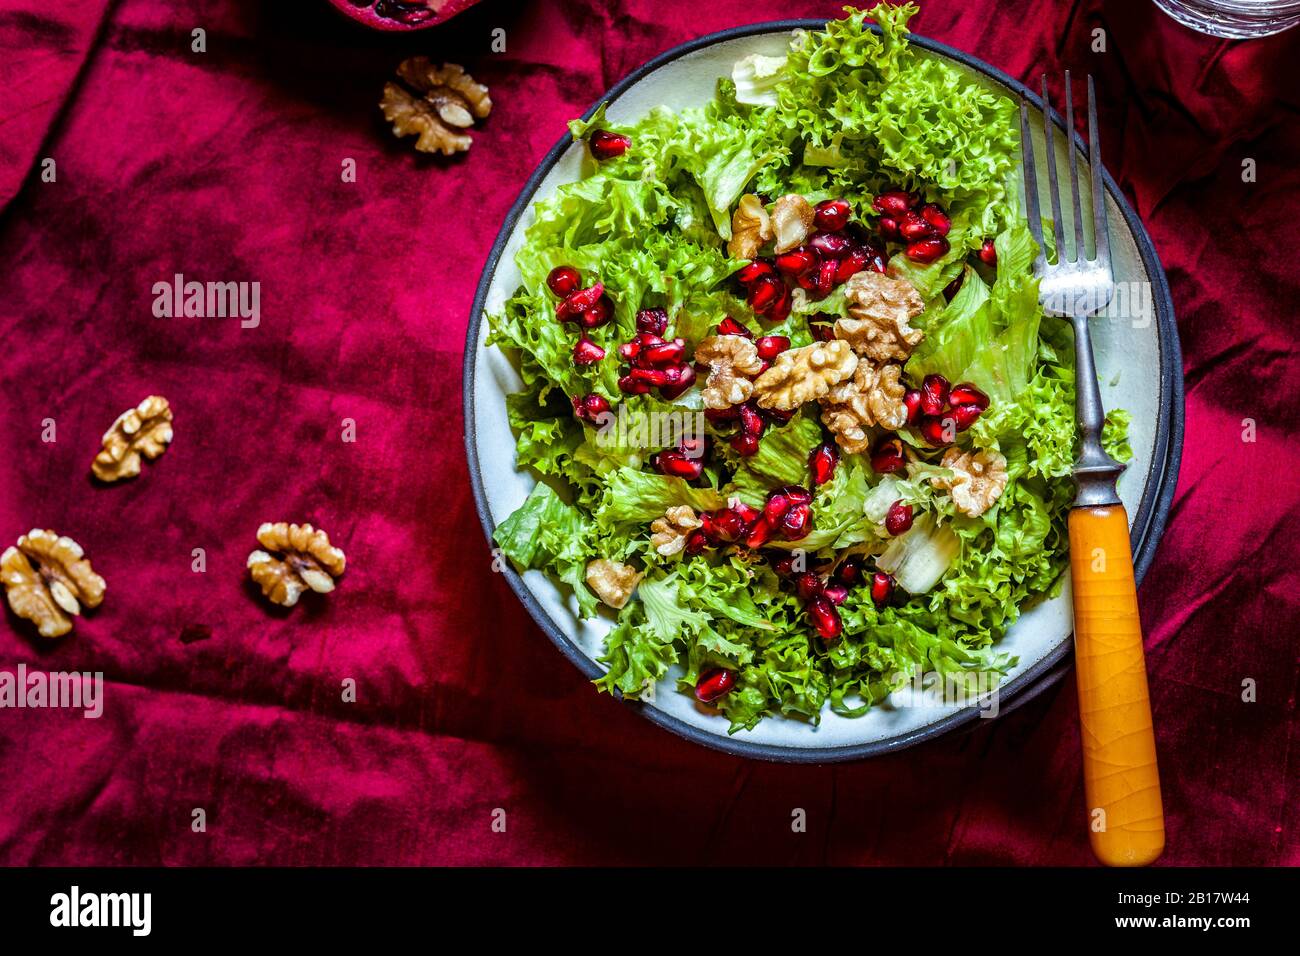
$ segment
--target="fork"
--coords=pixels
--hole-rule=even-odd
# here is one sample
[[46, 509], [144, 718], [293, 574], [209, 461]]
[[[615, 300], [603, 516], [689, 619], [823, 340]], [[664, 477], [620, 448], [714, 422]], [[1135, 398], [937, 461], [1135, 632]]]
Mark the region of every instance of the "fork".
[[1116, 481], [1125, 467], [1105, 453], [1100, 440], [1104, 417], [1087, 318], [1107, 306], [1114, 294], [1093, 78], [1088, 76], [1088, 124], [1094, 255], [1088, 259], [1079, 186], [1078, 151], [1073, 144], [1074, 121], [1070, 73], [1065, 71], [1066, 134], [1073, 219], [1073, 259], [1068, 259], [1057, 174], [1047, 76], [1042, 79], [1046, 151], [1056, 262], [1049, 263], [1046, 254], [1027, 102], [1021, 96], [1020, 121], [1027, 217], [1040, 251], [1033, 266], [1045, 312], [1069, 318], [1074, 329], [1076, 368], [1076, 410], [1082, 450], [1073, 470], [1077, 491], [1069, 519], [1077, 675], [1085, 787], [1093, 852], [1102, 863], [1112, 866], [1140, 866], [1154, 861], [1164, 848], [1164, 821], [1126, 511], [1117, 493]]

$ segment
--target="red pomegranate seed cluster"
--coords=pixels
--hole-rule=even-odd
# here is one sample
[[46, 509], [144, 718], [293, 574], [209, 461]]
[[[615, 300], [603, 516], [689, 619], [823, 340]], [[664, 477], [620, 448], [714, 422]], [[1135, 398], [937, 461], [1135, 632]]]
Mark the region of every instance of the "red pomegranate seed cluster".
[[886, 266], [884, 251], [865, 229], [850, 222], [852, 211], [849, 203], [842, 199], [831, 199], [818, 204], [814, 212], [815, 232], [801, 246], [775, 256], [757, 258], [736, 273], [737, 279], [745, 292], [747, 301], [755, 313], [773, 322], [783, 321], [790, 314], [793, 287], [803, 288], [810, 300], [818, 301], [827, 297], [835, 287], [845, 282], [853, 275], [868, 268], [884, 273]]
[[759, 549], [775, 538], [790, 541], [802, 540], [812, 529], [811, 492], [799, 486], [785, 486], [770, 493], [761, 511], [734, 499], [726, 508], [700, 514], [701, 527], [692, 531], [685, 545], [685, 554], [696, 555], [711, 547], [735, 544], [751, 549]]
[[872, 206], [881, 216], [878, 229], [881, 239], [902, 243], [909, 258], [922, 264], [933, 262], [948, 252], [950, 247], [946, 237], [951, 228], [951, 219], [941, 207], [933, 203], [921, 203], [919, 195], [899, 189], [891, 189], [875, 197]]
[[[556, 305], [556, 317], [562, 323], [575, 323], [582, 332], [571, 353], [574, 363], [579, 366], [594, 366], [606, 357], [606, 350], [587, 337], [586, 331], [603, 326], [611, 320], [613, 312], [612, 302], [605, 293], [603, 284], [598, 281], [587, 287], [581, 287], [582, 278], [580, 272], [571, 265], [560, 265], [551, 270], [546, 279], [547, 286], [559, 299]], [[611, 410], [608, 401], [600, 395], [594, 394], [571, 397], [575, 416], [581, 421], [594, 423], [598, 416]]]
[[651, 465], [662, 474], [690, 481], [700, 477], [709, 451], [708, 440], [702, 437], [686, 437], [681, 440], [675, 448], [662, 451], [652, 456], [650, 460]]
[[877, 571], [868, 576], [859, 556], [849, 555], [827, 572], [794, 571], [794, 560], [791, 556], [769, 552], [769, 557], [778, 576], [786, 580], [793, 588], [795, 595], [803, 602], [805, 611], [815, 632], [826, 643], [832, 643], [842, 635], [843, 625], [837, 608], [844, 603], [853, 588], [869, 584], [871, 598], [878, 607], [885, 607], [894, 597], [895, 581], [890, 575]]
[[997, 255], [994, 240], [991, 238], [985, 238], [977, 254], [980, 261], [989, 266], [996, 266], [997, 262]]
[[627, 394], [645, 394], [656, 388], [662, 398], [669, 400], [677, 398], [692, 385], [696, 377], [695, 369], [685, 358], [685, 341], [681, 338], [665, 339], [669, 318], [663, 307], [639, 310], [636, 320], [637, 333], [633, 339], [619, 346], [618, 353], [623, 360], [628, 363], [617, 383], [620, 390]]
[[990, 401], [987, 395], [970, 382], [963, 382], [951, 387], [943, 375], [932, 374], [925, 376], [920, 389], [905, 392], [904, 401], [908, 411], [908, 423], [916, 428], [931, 447], [941, 447], [951, 444], [956, 433], [968, 430], [989, 406]]

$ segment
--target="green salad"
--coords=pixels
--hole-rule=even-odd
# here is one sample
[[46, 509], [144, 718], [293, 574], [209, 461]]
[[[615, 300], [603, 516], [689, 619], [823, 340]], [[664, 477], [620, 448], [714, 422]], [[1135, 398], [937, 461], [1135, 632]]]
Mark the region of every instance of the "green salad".
[[[729, 718], [733, 733], [775, 713], [816, 723], [825, 709], [856, 717], [920, 674], [958, 681], [997, 679], [1016, 663], [995, 645], [1029, 602], [1057, 592], [1066, 565], [1075, 440], [1072, 337], [1068, 322], [1042, 314], [1031, 264], [1038, 253], [1019, 203], [1017, 105], [989, 84], [908, 43], [907, 23], [917, 8], [882, 4], [792, 37], [786, 55], [742, 58], [702, 109], [655, 108], [630, 125], [607, 120], [604, 105], [570, 131], [586, 145], [583, 177], [537, 203], [517, 259], [522, 285], [490, 321], [490, 340], [514, 359], [525, 387], [506, 399], [520, 466], [538, 479], [526, 502], [495, 529], [496, 544], [518, 569], [538, 569], [568, 588], [580, 616], [610, 615], [599, 689], [642, 698], [673, 670], [678, 688]], [[1111, 455], [1127, 461], [1127, 415], [1110, 414], [1103, 439]]]

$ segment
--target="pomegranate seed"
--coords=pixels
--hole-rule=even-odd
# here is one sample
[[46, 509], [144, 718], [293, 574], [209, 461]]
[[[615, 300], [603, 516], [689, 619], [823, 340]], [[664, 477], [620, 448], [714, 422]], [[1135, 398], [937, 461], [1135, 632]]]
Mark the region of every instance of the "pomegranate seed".
[[735, 273], [737, 279], [742, 286], [749, 286], [761, 278], [774, 275], [775, 271], [773, 263], [766, 259], [755, 259]]
[[855, 274], [866, 268], [873, 260], [867, 251], [860, 249], [856, 249], [851, 251], [839, 261], [835, 272], [834, 281], [837, 285], [845, 282]]
[[767, 318], [774, 323], [783, 322], [789, 316], [792, 306], [792, 295], [790, 289], [782, 284], [782, 291], [777, 300], [767, 312]]
[[774, 276], [767, 276], [755, 282], [750, 292], [748, 299], [749, 304], [756, 313], [762, 313], [768, 310], [775, 302], [785, 288], [783, 283]]
[[665, 334], [669, 319], [666, 310], [662, 308], [650, 308], [639, 310], [636, 315], [636, 328], [638, 332], [661, 336]]
[[842, 605], [847, 598], [849, 593], [848, 588], [844, 585], [840, 583], [829, 583], [823, 587], [822, 595], [834, 605], [838, 606]]
[[707, 454], [707, 440], [703, 437], [685, 437], [679, 443], [676, 450], [687, 458], [692, 460], [701, 459]]
[[949, 382], [940, 374], [930, 374], [925, 376], [921, 388], [921, 400], [920, 407], [922, 412], [927, 415], [937, 415], [941, 413], [949, 401]]
[[872, 207], [878, 212], [895, 219], [900, 218], [916, 204], [916, 198], [907, 192], [900, 190], [890, 190], [876, 196], [872, 203]]
[[630, 374], [620, 377], [617, 381], [617, 388], [626, 394], [646, 394], [651, 390], [651, 386], [644, 382], [636, 380]]
[[916, 389], [908, 389], [905, 393], [903, 401], [907, 410], [907, 424], [912, 425], [916, 425], [919, 421], [921, 413], [922, 394], [920, 390]]
[[580, 274], [577, 269], [567, 265], [561, 265], [553, 269], [547, 276], [546, 283], [549, 289], [556, 295], [562, 298], [566, 297], [579, 288], [581, 280]]
[[602, 282], [595, 282], [592, 286], [572, 292], [557, 307], [557, 314], [561, 306], [565, 311], [565, 315], [569, 317], [578, 316], [595, 307], [604, 294], [604, 287]]
[[855, 586], [862, 582], [862, 563], [860, 558], [856, 556], [850, 556], [843, 561], [835, 571], [835, 577], [837, 581], [848, 587]]
[[787, 540], [799, 540], [806, 536], [811, 530], [811, 510], [809, 504], [792, 504], [783, 517], [780, 528], [783, 537]]
[[583, 312], [579, 320], [580, 325], [586, 329], [593, 329], [605, 325], [612, 317], [612, 304], [607, 296], [601, 296], [593, 307]]
[[779, 576], [789, 578], [793, 572], [794, 559], [790, 556], [783, 556], [769, 555], [774, 572]]
[[721, 541], [732, 542], [739, 538], [746, 530], [744, 518], [730, 508], [712, 513], [713, 523], [712, 521], [713, 532]]
[[898, 241], [902, 238], [899, 232], [899, 223], [895, 218], [887, 216], [882, 218], [879, 222], [878, 230], [882, 239], [890, 241]]
[[778, 492], [786, 497], [789, 501], [791, 505], [806, 505], [811, 503], [812, 495], [808, 490], [796, 485], [789, 485], [779, 488]]
[[717, 333], [721, 335], [738, 335], [752, 339], [754, 334], [743, 324], [728, 315], [719, 324], [717, 328]]
[[950, 247], [948, 241], [943, 238], [930, 238], [914, 242], [908, 245], [906, 250], [907, 256], [914, 261], [926, 264], [933, 262], [948, 252]]
[[642, 349], [640, 356], [641, 360], [652, 365], [676, 364], [681, 361], [685, 353], [685, 341], [681, 338], [677, 338], [669, 342], [664, 342]]
[[835, 337], [833, 324], [821, 322], [809, 322], [809, 328], [814, 338], [819, 341], [832, 341]]
[[823, 581], [814, 573], [805, 571], [797, 575], [794, 579], [794, 585], [796, 593], [801, 600], [808, 601], [823, 593]]
[[787, 496], [778, 491], [770, 494], [764, 506], [764, 518], [769, 524], [774, 525], [778, 524], [790, 507], [790, 501]]
[[573, 361], [579, 365], [591, 365], [597, 363], [606, 357], [606, 351], [589, 339], [582, 337], [575, 345], [573, 349]]
[[660, 389], [660, 393], [663, 398], [670, 400], [677, 398], [691, 387], [696, 378], [696, 373], [693, 367], [684, 363], [674, 366], [670, 366], [664, 370], [667, 376], [667, 381]]
[[730, 441], [730, 445], [735, 452], [742, 457], [750, 457], [758, 453], [760, 441], [758, 436], [744, 433], [734, 436]]
[[953, 406], [969, 404], [977, 405], [982, 410], [987, 409], [989, 405], [989, 397], [970, 382], [963, 382], [951, 387], [949, 394], [949, 400]]
[[951, 226], [951, 218], [937, 205], [930, 202], [921, 207], [919, 211], [920, 215], [932, 230], [932, 234], [941, 238], [949, 233]]
[[818, 254], [805, 247], [799, 247], [776, 257], [775, 264], [778, 271], [793, 278], [805, 275], [817, 267], [819, 260]]
[[778, 355], [790, 348], [791, 342], [787, 336], [766, 336], [758, 339], [755, 343], [759, 357], [766, 361], [771, 361]]
[[878, 473], [884, 474], [893, 473], [905, 467], [906, 463], [902, 440], [895, 435], [890, 434], [881, 437], [873, 447], [870, 454], [870, 459], [873, 470]]
[[814, 275], [811, 289], [807, 289], [810, 299], [817, 301], [825, 298], [833, 289], [838, 266], [837, 260], [825, 259], [821, 263]]
[[760, 409], [760, 412], [770, 421], [782, 425], [788, 423], [795, 414], [797, 413], [798, 409], [781, 410], [781, 409]]
[[729, 507], [729, 509], [739, 515], [743, 523], [747, 526], [751, 525], [762, 517], [762, 513], [758, 510], [736, 498]]
[[997, 254], [993, 238], [985, 238], [977, 254], [979, 259], [988, 266], [995, 267], [997, 262]]
[[688, 480], [693, 480], [701, 476], [703, 468], [703, 459], [690, 460], [680, 452], [674, 450], [661, 452], [652, 457], [652, 461], [655, 467], [664, 475], [682, 478]]
[[600, 415], [610, 412], [611, 408], [607, 399], [595, 392], [586, 396], [574, 397], [572, 401], [575, 417], [583, 421], [594, 422]]
[[744, 434], [758, 438], [764, 430], [766, 423], [760, 415], [757, 409], [753, 404], [748, 403], [740, 407], [739, 419], [741, 429]]
[[592, 132], [588, 140], [588, 146], [594, 158], [602, 161], [612, 159], [624, 154], [631, 145], [631, 139], [624, 135], [614, 133], [601, 129]]
[[941, 447], [949, 445], [954, 441], [957, 429], [955, 419], [950, 416], [925, 416], [921, 419], [919, 430], [925, 441], [932, 447]]
[[894, 502], [890, 507], [885, 518], [885, 527], [889, 534], [895, 536], [902, 534], [912, 528], [913, 518], [913, 507], [899, 500]]
[[932, 237], [932, 227], [918, 213], [909, 211], [898, 221], [898, 229], [903, 241], [912, 242]]
[[848, 202], [842, 199], [833, 199], [821, 202], [815, 208], [815, 214], [814, 223], [817, 229], [827, 232], [835, 232], [844, 228], [848, 223], [851, 212], [851, 208]]
[[705, 409], [704, 413], [706, 420], [716, 425], [735, 421], [739, 416], [739, 406], [733, 406], [723, 409]]
[[617, 350], [620, 357], [629, 362], [633, 361], [638, 356], [640, 349], [639, 343], [634, 340], [619, 345]]
[[974, 424], [982, 414], [983, 410], [978, 404], [968, 403], [954, 406], [951, 413], [958, 432], [964, 432]]
[[773, 532], [771, 524], [764, 518], [760, 518], [752, 524], [743, 541], [744, 545], [751, 549], [759, 549], [770, 540]]
[[695, 556], [701, 553], [709, 546], [709, 539], [701, 529], [695, 529], [688, 535], [684, 550], [687, 555]]
[[807, 603], [807, 612], [818, 635], [825, 641], [830, 642], [838, 639], [842, 632], [842, 623], [838, 612], [832, 603], [823, 596], [817, 596]]
[[888, 603], [893, 595], [896, 581], [891, 575], [878, 571], [873, 573], [871, 581], [870, 593], [872, 600], [877, 606], [882, 607]]
[[848, 254], [855, 244], [848, 237], [837, 233], [820, 232], [815, 234], [808, 240], [807, 245], [825, 258], [838, 259]]
[[628, 377], [634, 382], [643, 383], [653, 388], [659, 387], [668, 384], [668, 374], [665, 370], [649, 368], [635, 367], [629, 370]]
[[697, 699], [705, 703], [710, 703], [724, 696], [733, 689], [735, 682], [735, 672], [721, 668], [716, 668], [708, 671], [701, 675], [696, 685], [695, 692]]
[[644, 349], [650, 347], [664, 344], [665, 340], [656, 334], [649, 332], [639, 332], [634, 339], [640, 349]]
[[822, 443], [814, 448], [809, 456], [809, 464], [811, 472], [813, 485], [818, 486], [825, 484], [832, 479], [839, 457], [835, 444], [829, 443]]

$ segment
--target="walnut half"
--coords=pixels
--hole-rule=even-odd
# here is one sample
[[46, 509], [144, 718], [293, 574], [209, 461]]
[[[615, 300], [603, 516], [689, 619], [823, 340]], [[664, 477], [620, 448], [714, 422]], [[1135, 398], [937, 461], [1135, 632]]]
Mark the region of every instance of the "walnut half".
[[331, 545], [328, 535], [309, 524], [302, 525], [281, 522], [261, 524], [256, 537], [263, 550], [252, 551], [247, 560], [250, 576], [260, 587], [264, 596], [275, 603], [287, 607], [294, 606], [306, 588], [321, 594], [331, 592], [335, 586], [335, 580], [344, 573], [346, 562], [344, 552]]
[[600, 557], [589, 562], [585, 571], [586, 582], [593, 592], [608, 606], [615, 609], [620, 609], [626, 605], [642, 576], [634, 567]]
[[482, 119], [490, 114], [492, 103], [487, 86], [478, 83], [457, 64], [433, 65], [427, 57], [417, 56], [403, 61], [396, 71], [401, 83], [386, 83], [380, 106], [386, 119], [392, 123], [395, 136], [418, 135], [416, 146], [417, 151], [450, 155], [468, 150], [472, 142], [471, 138], [460, 131], [471, 127], [475, 119]]
[[763, 371], [763, 363], [753, 342], [741, 335], [716, 335], [702, 339], [695, 349], [694, 360], [696, 364], [708, 367], [708, 375], [702, 390], [702, 399], [705, 407], [711, 409], [725, 409], [744, 402], [750, 398], [754, 388], [752, 377]]
[[1000, 497], [1008, 482], [1006, 458], [998, 452], [990, 450], [969, 451], [953, 447], [946, 451], [941, 461], [942, 467], [953, 470], [953, 477], [934, 477], [930, 479], [931, 486], [948, 490], [954, 504], [959, 511], [972, 517], [977, 517], [989, 509]]
[[837, 443], [849, 454], [866, 452], [872, 440], [866, 429], [876, 425], [892, 430], [900, 428], [907, 422], [907, 408], [903, 401], [906, 390], [900, 379], [902, 368], [895, 363], [880, 367], [867, 359], [860, 357], [853, 377], [833, 387], [822, 401], [822, 420], [835, 435]]
[[785, 351], [777, 356], [772, 366], [754, 382], [754, 393], [760, 406], [764, 408], [786, 410], [796, 409], [807, 402], [817, 400], [827, 395], [832, 387], [853, 375], [858, 361], [848, 344], [842, 341], [832, 340]]
[[909, 325], [909, 319], [924, 311], [924, 303], [914, 286], [908, 280], [893, 278], [868, 269], [852, 276], [844, 286], [846, 303], [850, 318], [841, 318], [835, 324], [835, 337], [850, 343], [854, 351], [880, 364], [893, 360], [905, 361], [923, 338], [923, 333]]
[[781, 197], [775, 202], [771, 216], [776, 243], [775, 248], [776, 253], [780, 254], [802, 245], [814, 228], [815, 211], [803, 196], [796, 194], [788, 194]]
[[755, 257], [763, 244], [773, 238], [772, 224], [770, 218], [758, 196], [753, 194], [746, 194], [741, 197], [732, 219], [732, 236], [728, 244], [728, 253], [732, 258], [751, 259]]
[[102, 602], [107, 584], [93, 569], [80, 546], [73, 540], [49, 530], [33, 529], [0, 555], [0, 574], [10, 606], [17, 615], [36, 624], [39, 634], [44, 637], [58, 637], [72, 630], [71, 616], [80, 615], [82, 607], [95, 608]]
[[118, 417], [103, 436], [102, 449], [96, 456], [91, 466], [93, 475], [102, 482], [110, 482], [137, 476], [141, 470], [141, 458], [156, 459], [165, 451], [173, 437], [173, 416], [167, 400], [161, 396], [151, 395]]
[[650, 526], [652, 534], [650, 541], [660, 555], [667, 557], [681, 553], [685, 547], [690, 531], [702, 527], [702, 522], [689, 505], [668, 507], [664, 516], [654, 520]]

